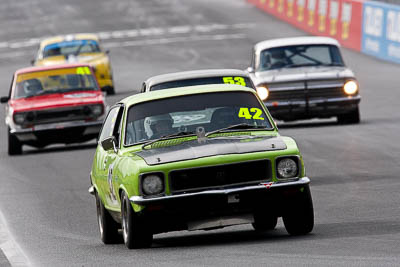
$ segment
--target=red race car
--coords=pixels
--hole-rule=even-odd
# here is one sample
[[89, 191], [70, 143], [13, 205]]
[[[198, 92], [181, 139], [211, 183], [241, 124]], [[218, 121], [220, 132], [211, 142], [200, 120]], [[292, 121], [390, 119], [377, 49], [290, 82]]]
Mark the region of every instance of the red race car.
[[98, 137], [107, 108], [103, 94], [100, 89], [92, 68], [86, 64], [66, 64], [57, 66], [41, 67], [33, 67], [21, 69], [15, 72], [8, 97], [1, 97], [1, 103], [7, 103], [5, 121], [8, 128], [8, 151], [9, 155], [21, 154], [23, 144], [41, 148], [54, 143], [71, 143], [84, 142]]

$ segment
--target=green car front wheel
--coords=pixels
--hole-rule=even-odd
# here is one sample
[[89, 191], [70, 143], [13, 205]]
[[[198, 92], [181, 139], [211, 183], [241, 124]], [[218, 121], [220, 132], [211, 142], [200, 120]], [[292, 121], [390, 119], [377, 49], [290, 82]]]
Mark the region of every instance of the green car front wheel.
[[146, 219], [134, 212], [133, 208], [127, 195], [125, 192], [122, 192], [121, 197], [122, 229], [124, 242], [127, 248], [131, 249], [140, 248], [146, 248], [151, 246], [153, 238], [153, 234], [146, 224]]
[[287, 207], [284, 215], [282, 216], [285, 227], [287, 231], [290, 235], [303, 235], [307, 234], [313, 230], [314, 224], [314, 215], [312, 199], [310, 191], [309, 186], [305, 186], [291, 198], [287, 204]]

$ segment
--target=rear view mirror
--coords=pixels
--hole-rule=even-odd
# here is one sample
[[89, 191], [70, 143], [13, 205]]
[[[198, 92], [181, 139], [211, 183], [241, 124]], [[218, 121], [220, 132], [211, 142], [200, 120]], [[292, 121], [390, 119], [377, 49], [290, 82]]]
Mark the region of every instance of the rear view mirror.
[[35, 60], [33, 58], [30, 62], [32, 66], [35, 64]]
[[114, 136], [110, 136], [112, 137], [109, 137], [101, 141], [101, 144], [104, 150], [108, 151], [112, 149], [116, 153], [117, 153], [116, 140]]
[[8, 102], [10, 98], [8, 96], [4, 96], [0, 98], [0, 103], [7, 103]]

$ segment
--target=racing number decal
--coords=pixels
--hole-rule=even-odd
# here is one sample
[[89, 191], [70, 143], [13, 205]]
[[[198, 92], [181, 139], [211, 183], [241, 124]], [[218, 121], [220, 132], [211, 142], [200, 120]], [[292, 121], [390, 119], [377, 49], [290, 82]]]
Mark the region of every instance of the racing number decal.
[[[238, 117], [247, 119], [264, 120], [263, 116], [262, 118], [261, 116], [262, 114], [262, 110], [258, 108], [250, 108], [250, 111], [249, 108], [240, 108], [238, 115]], [[251, 114], [252, 113], [254, 114]]]
[[81, 75], [90, 75], [91, 73], [89, 67], [78, 67], [76, 70], [76, 74]]
[[239, 85], [246, 86], [246, 83], [243, 77], [223, 77], [223, 82], [226, 84], [235, 84]]
[[110, 165], [108, 173], [108, 184], [110, 191], [110, 196], [112, 201], [116, 201], [116, 196], [112, 180], [113, 178], [112, 179], [113, 173], [113, 165]]

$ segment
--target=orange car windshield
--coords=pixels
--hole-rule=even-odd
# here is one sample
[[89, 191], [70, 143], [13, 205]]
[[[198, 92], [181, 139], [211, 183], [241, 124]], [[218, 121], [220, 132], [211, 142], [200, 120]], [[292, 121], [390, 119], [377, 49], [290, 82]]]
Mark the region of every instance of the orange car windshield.
[[94, 76], [89, 67], [77, 67], [75, 68], [65, 68], [43, 71], [32, 72], [19, 74], [16, 79], [16, 87], [14, 91], [14, 98], [22, 98], [40, 95], [58, 93], [63, 93], [75, 91], [99, 90]]

